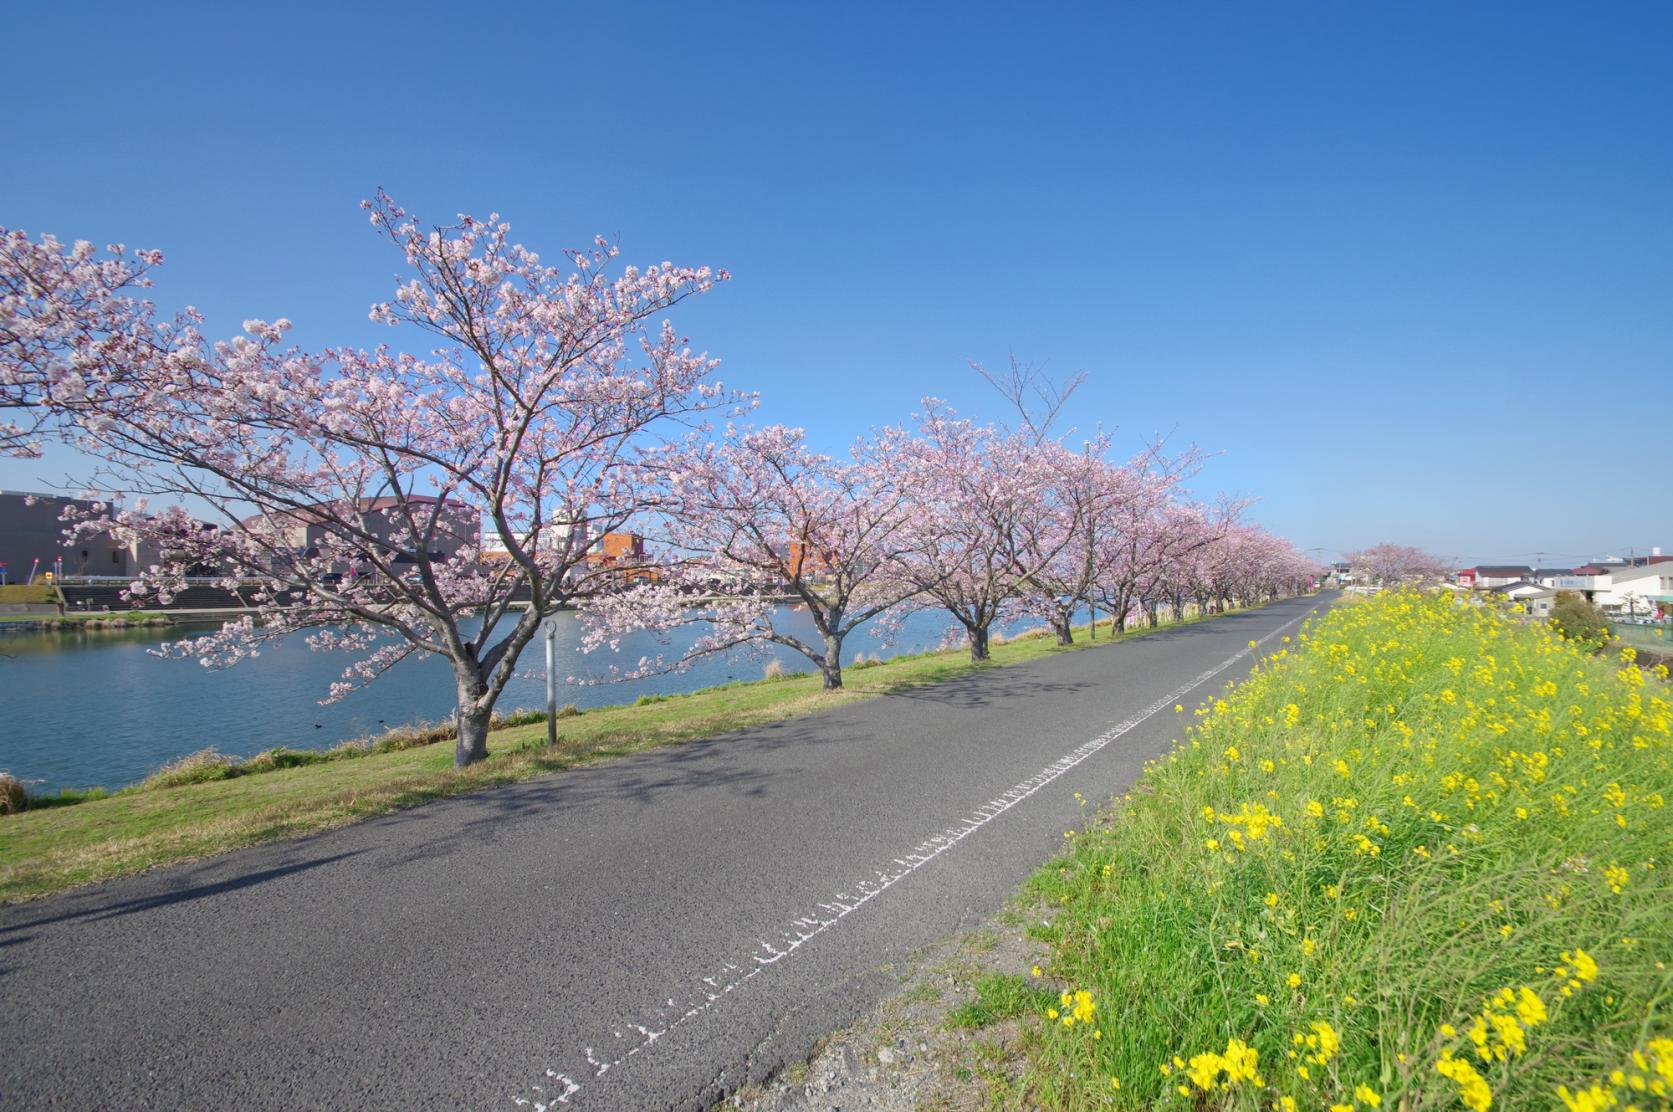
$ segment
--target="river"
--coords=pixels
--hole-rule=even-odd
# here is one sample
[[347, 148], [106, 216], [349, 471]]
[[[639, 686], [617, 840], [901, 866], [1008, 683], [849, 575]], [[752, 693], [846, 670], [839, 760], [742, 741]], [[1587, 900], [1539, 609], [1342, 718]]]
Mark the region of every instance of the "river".
[[[0, 768], [26, 781], [35, 793], [67, 787], [118, 787], [134, 782], [174, 759], [209, 746], [242, 757], [275, 746], [326, 747], [346, 739], [374, 736], [393, 726], [447, 719], [453, 711], [453, 688], [450, 667], [442, 658], [408, 659], [365, 688], [330, 706], [318, 703], [352, 657], [309, 650], [296, 635], [263, 649], [261, 657], [215, 672], [190, 659], [161, 659], [152, 653], [163, 641], [204, 635], [209, 626], [68, 632], [0, 632]], [[586, 708], [631, 702], [642, 695], [686, 692], [739, 679], [760, 679], [765, 661], [740, 655], [702, 660], [687, 671], [628, 682], [592, 685], [563, 683], [567, 675], [603, 675], [614, 658], [628, 667], [645, 655], [677, 656], [682, 643], [666, 648], [644, 633], [624, 639], [619, 653], [580, 654], [581, 625], [574, 613], [560, 613], [555, 618], [560, 703]], [[845, 661], [921, 651], [938, 645], [949, 626], [945, 614], [924, 613], [909, 618], [893, 646], [882, 645], [866, 625], [845, 643]], [[537, 640], [523, 653], [522, 669], [499, 700], [500, 711], [544, 706], [543, 647]], [[810, 671], [807, 659], [776, 645], [770, 653], [788, 671]], [[807, 614], [785, 610], [779, 617], [792, 628], [813, 633]]]

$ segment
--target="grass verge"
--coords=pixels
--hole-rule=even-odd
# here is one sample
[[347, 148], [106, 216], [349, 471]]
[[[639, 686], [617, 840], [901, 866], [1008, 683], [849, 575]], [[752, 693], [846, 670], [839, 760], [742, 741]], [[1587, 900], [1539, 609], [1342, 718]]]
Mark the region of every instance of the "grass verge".
[[[515, 715], [490, 735], [491, 758], [466, 769], [453, 769], [450, 728], [413, 726], [374, 741], [346, 743], [330, 751], [272, 749], [241, 761], [210, 750], [181, 759], [134, 787], [111, 793], [90, 789], [31, 799], [25, 811], [0, 817], [0, 903], [36, 898], [64, 889], [259, 843], [314, 832], [429, 800], [561, 771], [602, 760], [794, 717], [980, 671], [1111, 641], [1103, 623], [1098, 640], [1061, 648], [1045, 635], [1027, 635], [993, 645], [991, 663], [974, 666], [962, 648], [846, 668], [844, 690], [830, 695], [821, 691], [818, 675], [810, 673], [707, 689], [693, 694], [642, 699], [634, 705], [560, 714], [558, 746], [547, 749], [544, 714]], [[1142, 630], [1129, 630], [1116, 640], [1144, 635]]]
[[1673, 934], [1673, 811], [1673, 714], [1663, 665], [1648, 674], [1631, 660], [1587, 655], [1541, 626], [1522, 626], [1494, 609], [1412, 594], [1387, 594], [1331, 612], [1229, 695], [1204, 708], [1186, 743], [1147, 769], [1135, 788], [1071, 839], [1066, 854], [1034, 875], [1026, 895], [1056, 910], [1048, 926], [1035, 928], [1052, 949], [1041, 980], [1055, 996], [1026, 1026], [1026, 1104], [1045, 1108], [1364, 1109], [1666, 1107], [1673, 1087], [1673, 976], [1667, 965]]

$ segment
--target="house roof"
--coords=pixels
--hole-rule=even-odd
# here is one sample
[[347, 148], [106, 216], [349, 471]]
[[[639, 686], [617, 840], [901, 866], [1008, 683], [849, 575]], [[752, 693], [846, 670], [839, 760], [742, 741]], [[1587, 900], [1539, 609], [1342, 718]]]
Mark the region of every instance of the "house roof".
[[1575, 574], [1575, 569], [1563, 568], [1544, 568], [1542, 569], [1535, 569], [1534, 573], [1535, 577], [1550, 576], [1566, 576]]
[[1533, 568], [1523, 565], [1481, 565], [1474, 568], [1465, 570], [1473, 571], [1478, 576], [1489, 576], [1493, 577], [1510, 576], [1525, 576], [1533, 573]]
[[1502, 594], [1519, 594], [1525, 597], [1555, 595], [1557, 591], [1523, 579], [1513, 582], [1500, 585], [1490, 589], [1489, 593]]
[[1660, 564], [1609, 569], [1613, 583], [1632, 582], [1642, 579], [1654, 579], [1668, 574], [1671, 569]]

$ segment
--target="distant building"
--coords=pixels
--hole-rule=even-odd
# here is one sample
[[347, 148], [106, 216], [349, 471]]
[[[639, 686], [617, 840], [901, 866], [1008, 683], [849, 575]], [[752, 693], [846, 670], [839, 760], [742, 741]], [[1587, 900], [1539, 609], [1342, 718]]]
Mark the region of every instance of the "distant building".
[[1511, 583], [1499, 585], [1489, 589], [1489, 593], [1511, 599], [1523, 606], [1529, 614], [1539, 618], [1549, 617], [1558, 592], [1552, 588], [1526, 580], [1520, 580]]
[[[71, 506], [87, 512], [99, 504], [89, 500], [13, 491], [0, 491], [0, 566], [4, 566], [6, 583], [26, 583], [33, 567], [37, 576], [49, 573], [70, 576], [128, 576], [134, 564], [129, 550], [106, 533], [72, 545], [64, 536], [65, 525], [60, 516]], [[110, 509], [106, 503], [102, 516], [110, 517]]]
[[792, 540], [788, 545], [784, 567], [787, 578], [815, 579], [832, 574], [835, 569], [834, 554], [813, 548], [800, 541]]
[[1638, 616], [1650, 616], [1673, 608], [1673, 562], [1659, 561], [1653, 564], [1610, 568], [1606, 583], [1601, 584], [1593, 591], [1593, 600], [1606, 611]]
[[1457, 580], [1460, 585], [1480, 590], [1484, 590], [1531, 578], [1534, 573], [1532, 567], [1521, 565], [1482, 565], [1460, 571]]
[[603, 578], [620, 586], [659, 582], [662, 572], [647, 559], [643, 536], [635, 533], [621, 532], [607, 532], [601, 536], [591, 552], [585, 558], [586, 566], [593, 571], [607, 573]]
[[[480, 553], [480, 561], [485, 565], [505, 564], [511, 560], [511, 553], [505, 541], [496, 528], [490, 528], [484, 531]], [[539, 545], [541, 552], [552, 554], [561, 554], [567, 551], [572, 530], [570, 525], [547, 524], [542, 527]], [[529, 544], [529, 533], [525, 532], [517, 536], [518, 545], [526, 551]], [[587, 535], [585, 522], [578, 526], [580, 540], [584, 541]]]
[[[481, 525], [477, 510], [463, 501], [415, 495], [404, 500], [389, 496], [361, 499], [356, 504], [357, 526], [373, 537], [366, 554], [385, 557], [394, 552], [392, 564], [415, 563], [404, 535], [407, 531], [402, 510], [403, 501], [420, 520], [434, 508], [440, 506], [436, 528], [425, 551], [430, 560], [441, 563], [453, 558], [464, 547], [474, 548], [480, 543]], [[328, 503], [267, 515], [256, 515], [243, 520], [243, 527], [253, 533], [270, 537], [278, 551], [274, 562], [283, 563], [287, 557], [310, 558], [319, 555], [319, 546], [337, 535], [327, 524], [328, 518], [341, 518], [341, 510]]]

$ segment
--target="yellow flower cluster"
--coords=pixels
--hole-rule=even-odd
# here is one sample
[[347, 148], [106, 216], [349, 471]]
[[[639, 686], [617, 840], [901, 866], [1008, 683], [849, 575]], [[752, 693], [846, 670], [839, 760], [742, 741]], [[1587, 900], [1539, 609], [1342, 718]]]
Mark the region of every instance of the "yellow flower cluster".
[[[1229, 1089], [1241, 1082], [1251, 1082], [1257, 1086], [1264, 1086], [1265, 1081], [1259, 1070], [1259, 1055], [1255, 1049], [1237, 1038], [1229, 1038], [1224, 1052], [1218, 1053], [1210, 1051], [1194, 1055], [1187, 1063], [1175, 1058], [1176, 1066], [1184, 1069], [1192, 1084], [1204, 1092], [1211, 1091], [1218, 1087]], [[1177, 1087], [1182, 1096], [1190, 1096], [1191, 1089], [1182, 1084]]]
[[1060, 1003], [1064, 1010], [1061, 1014], [1057, 1009], [1048, 1009], [1048, 1018], [1059, 1020], [1063, 1027], [1073, 1027], [1076, 1023], [1089, 1024], [1093, 1021], [1096, 1011], [1096, 1005], [1090, 992], [1085, 990], [1078, 990], [1072, 993], [1067, 991], [1060, 995]]
[[[1673, 703], [1660, 671], [1593, 658], [1540, 625], [1444, 596], [1391, 593], [1337, 609], [1201, 711], [1186, 744], [1148, 766], [1144, 783], [1123, 798], [1121, 819], [1077, 838], [1048, 898], [1059, 912], [1053, 965], [1123, 1011], [1103, 1040], [1059, 1038], [1047, 1044], [1064, 1057], [1056, 1077], [1097, 1078], [1099, 1100], [1124, 1106], [1326, 1108], [1535, 1106], [1550, 1102], [1559, 1082], [1586, 1075], [1563, 1061], [1609, 1062], [1628, 1052], [1664, 988], [1670, 893], [1664, 857], [1673, 846]], [[1661, 1058], [1644, 1043], [1641, 1060], [1562, 1098], [1647, 1102]], [[1080, 1026], [1067, 993], [1052, 1029]], [[1585, 941], [1551, 964], [1553, 938]], [[1572, 1007], [1568, 1000], [1599, 980], [1602, 960], [1609, 981]]]
[[1635, 1109], [1641, 1099], [1654, 1099], [1660, 1107], [1666, 1107], [1673, 1094], [1673, 1039], [1658, 1037], [1649, 1040], [1643, 1048], [1632, 1051], [1627, 1068], [1614, 1069], [1607, 1077], [1572, 1091], [1565, 1085], [1558, 1086], [1557, 1093], [1568, 1112], [1603, 1112], [1610, 1109]]
[[1458, 1088], [1458, 1099], [1473, 1112], [1485, 1112], [1492, 1104], [1492, 1091], [1485, 1079], [1478, 1073], [1468, 1060], [1453, 1057], [1451, 1051], [1444, 1051], [1436, 1064], [1437, 1072], [1455, 1082]]

